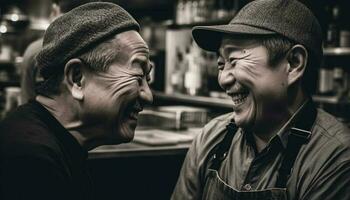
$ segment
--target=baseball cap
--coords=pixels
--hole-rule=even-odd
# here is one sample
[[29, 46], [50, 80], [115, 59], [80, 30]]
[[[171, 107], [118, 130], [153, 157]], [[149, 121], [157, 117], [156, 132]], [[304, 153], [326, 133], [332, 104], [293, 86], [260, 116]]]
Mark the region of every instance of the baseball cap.
[[200, 48], [210, 51], [217, 51], [220, 45], [223, 35], [229, 35], [233, 37], [236, 35], [250, 35], [254, 36], [261, 35], [274, 35], [279, 34], [299, 44], [302, 44], [318, 58], [322, 58], [323, 53], [322, 46], [322, 30], [318, 21], [311, 11], [303, 4], [295, 0], [256, 0], [249, 3], [241, 9], [233, 19], [226, 25], [200, 26], [193, 27], [192, 34], [194, 39]]

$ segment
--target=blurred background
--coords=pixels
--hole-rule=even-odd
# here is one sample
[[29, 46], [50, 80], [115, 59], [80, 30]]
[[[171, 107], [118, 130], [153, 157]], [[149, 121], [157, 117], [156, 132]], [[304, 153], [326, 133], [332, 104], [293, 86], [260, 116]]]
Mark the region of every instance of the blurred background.
[[[211, 53], [201, 50], [191, 39], [191, 28], [196, 25], [226, 24], [250, 0], [113, 0], [133, 15], [141, 25], [141, 34], [151, 49], [151, 59], [155, 66], [152, 75], [151, 87], [154, 93], [154, 104], [143, 111], [139, 121], [139, 129], [132, 144], [102, 147], [90, 152], [90, 164], [97, 187], [97, 193], [103, 198], [129, 197], [127, 199], [168, 199], [175, 183], [185, 154], [192, 139], [204, 124], [214, 117], [231, 111], [231, 101], [220, 88], [217, 82], [216, 54]], [[308, 80], [313, 87], [313, 100], [321, 107], [335, 115], [340, 120], [348, 124], [350, 120], [350, 40], [349, 5], [348, 0], [300, 0], [312, 10], [320, 22], [324, 33], [324, 59], [321, 65], [315, 72], [315, 78]], [[23, 102], [20, 89], [21, 69], [24, 51], [30, 43], [42, 37], [50, 21], [52, 1], [48, 0], [1, 0], [0, 7], [0, 119]], [[139, 192], [133, 192], [136, 187]]]

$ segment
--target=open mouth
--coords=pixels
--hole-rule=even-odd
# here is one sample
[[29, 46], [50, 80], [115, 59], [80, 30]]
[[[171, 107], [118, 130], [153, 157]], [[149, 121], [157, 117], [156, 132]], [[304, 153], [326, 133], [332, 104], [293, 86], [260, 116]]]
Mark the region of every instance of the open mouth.
[[129, 106], [127, 110], [127, 116], [129, 119], [136, 120], [138, 119], [138, 113], [142, 111], [143, 109], [141, 105], [139, 104], [141, 103], [136, 103], [134, 104]]
[[234, 104], [234, 106], [238, 106], [244, 103], [246, 100], [249, 94], [249, 91], [247, 90], [241, 90], [237, 92], [229, 93], [229, 94], [232, 98], [232, 100]]
[[131, 112], [128, 116], [129, 118], [133, 120], [137, 120], [138, 116], [138, 112], [134, 111], [136, 112]]

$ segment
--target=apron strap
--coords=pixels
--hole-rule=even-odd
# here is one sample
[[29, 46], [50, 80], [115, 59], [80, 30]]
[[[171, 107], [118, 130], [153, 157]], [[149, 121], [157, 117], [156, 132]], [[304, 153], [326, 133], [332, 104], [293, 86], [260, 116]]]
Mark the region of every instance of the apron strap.
[[290, 129], [291, 132], [288, 137], [288, 142], [284, 158], [283, 158], [281, 166], [279, 169], [276, 185], [276, 187], [281, 188], [285, 188], [293, 166], [297, 156], [303, 144], [305, 144], [309, 141], [311, 134], [311, 130], [316, 119], [317, 111], [312, 101], [313, 100], [308, 100], [305, 106], [301, 111], [301, 112], [297, 114], [296, 119], [295, 126]]
[[226, 157], [229, 150], [231, 146], [233, 138], [235, 135], [238, 129], [238, 127], [232, 122], [230, 122], [226, 127], [227, 131], [228, 129], [227, 133], [221, 142], [216, 145], [217, 148], [214, 147], [215, 151], [213, 153], [212, 158], [212, 162], [209, 168], [212, 169], [217, 170], [219, 169], [222, 162]]
[[207, 177], [208, 169], [211, 169], [218, 170], [222, 161], [224, 160], [231, 145], [232, 141], [232, 140], [238, 129], [238, 128], [234, 123], [232, 120], [226, 127], [227, 132], [223, 139], [211, 149], [203, 165], [203, 172], [200, 177], [204, 186], [206, 182]]

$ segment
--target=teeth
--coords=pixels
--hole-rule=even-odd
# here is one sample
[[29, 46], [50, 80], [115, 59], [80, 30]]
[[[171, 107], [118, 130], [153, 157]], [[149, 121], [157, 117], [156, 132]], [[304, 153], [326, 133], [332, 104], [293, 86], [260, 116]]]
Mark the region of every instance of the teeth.
[[234, 94], [232, 97], [233, 103], [236, 105], [243, 103], [246, 99], [246, 97], [249, 95], [247, 94], [240, 93], [238, 94]]
[[136, 119], [137, 117], [137, 113], [133, 113], [135, 112], [131, 113], [130, 113], [129, 117], [132, 118]]
[[242, 93], [238, 93], [240, 94], [234, 94], [233, 97], [234, 100], [237, 100], [245, 98], [247, 95]]

